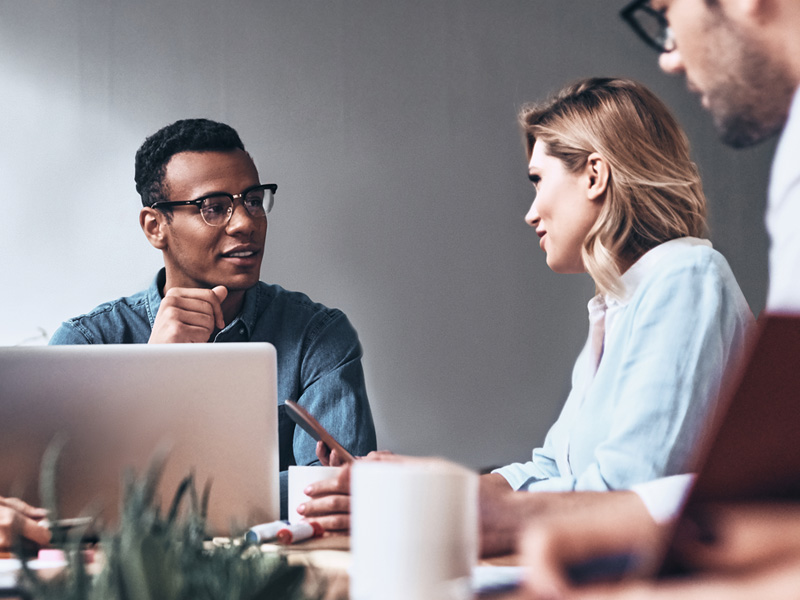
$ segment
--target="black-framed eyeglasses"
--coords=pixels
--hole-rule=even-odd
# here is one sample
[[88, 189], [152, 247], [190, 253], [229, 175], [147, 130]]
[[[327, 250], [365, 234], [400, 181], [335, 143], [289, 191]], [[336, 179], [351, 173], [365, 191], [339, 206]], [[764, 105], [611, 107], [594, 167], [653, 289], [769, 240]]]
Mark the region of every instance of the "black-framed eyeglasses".
[[676, 45], [673, 35], [663, 11], [654, 9], [651, 5], [649, 0], [634, 0], [621, 10], [620, 15], [632, 28], [643, 41], [660, 53], [667, 53], [676, 50]]
[[227, 225], [233, 213], [235, 200], [241, 199], [244, 207], [249, 215], [254, 218], [264, 218], [272, 210], [274, 203], [274, 196], [277, 190], [277, 184], [269, 183], [250, 187], [239, 194], [231, 194], [220, 192], [203, 196], [194, 200], [157, 202], [151, 205], [152, 208], [159, 208], [175, 206], [194, 205], [198, 207], [201, 216], [208, 225], [217, 227]]

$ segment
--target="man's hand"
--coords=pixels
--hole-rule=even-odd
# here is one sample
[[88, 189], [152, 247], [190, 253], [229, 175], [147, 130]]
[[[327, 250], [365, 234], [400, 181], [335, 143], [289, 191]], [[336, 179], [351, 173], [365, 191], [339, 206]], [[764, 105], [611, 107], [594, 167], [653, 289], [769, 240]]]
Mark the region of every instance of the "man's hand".
[[794, 555], [767, 566], [763, 564], [756, 568], [724, 573], [704, 573], [688, 577], [610, 584], [577, 588], [560, 595], [544, 595], [532, 592], [525, 598], [547, 600], [558, 598], [578, 600], [751, 600], [760, 598], [774, 600], [796, 600], [800, 587], [800, 560]]
[[[635, 556], [644, 565], [651, 564], [670, 528], [656, 524], [638, 495], [629, 491], [614, 492], [571, 492], [562, 508], [545, 512], [529, 520], [522, 542], [523, 563], [530, 573], [527, 584], [534, 598], [582, 597], [584, 588], [576, 588], [566, 575], [569, 567], [613, 556]], [[534, 495], [548, 496], [548, 492]]]
[[38, 523], [48, 514], [45, 509], [32, 507], [23, 501], [16, 498], [8, 498], [0, 497], [0, 549], [7, 549], [11, 547], [17, 535], [21, 536], [39, 545], [45, 545], [50, 541], [51, 535], [50, 530]]
[[299, 514], [308, 519], [318, 522], [326, 531], [337, 532], [349, 532], [350, 526], [350, 487], [351, 465], [342, 466], [337, 476], [329, 479], [315, 482], [306, 487], [304, 493], [312, 499], [299, 505], [296, 509]]
[[658, 526], [648, 520], [636, 505], [617, 493], [609, 494], [610, 500], [593, 511], [582, 511], [572, 516], [562, 515], [536, 523], [526, 532], [523, 544], [524, 563], [530, 573], [527, 584], [532, 598], [641, 599], [680, 598], [684, 600], [700, 600], [765, 598], [794, 599], [800, 587], [800, 504], [778, 504], [709, 505], [703, 512], [681, 522], [676, 537], [676, 547], [683, 560], [701, 571], [691, 577], [651, 581], [638, 581], [580, 587], [570, 586], [564, 575], [566, 565], [603, 555], [633, 551], [646, 558], [670, 528]]
[[700, 570], [717, 573], [725, 571], [736, 572], [767, 567], [793, 557], [800, 562], [800, 504], [787, 502], [766, 502], [768, 503], [713, 504], [694, 511], [679, 522], [675, 542], [678, 553], [682, 561]]
[[[323, 441], [318, 441], [315, 450], [317, 457], [323, 466], [343, 466], [347, 464], [346, 460], [340, 456], [336, 450], [331, 450]], [[386, 450], [371, 451], [366, 457], [359, 457], [359, 459], [363, 459], [375, 461], [381, 460], [388, 461], [396, 461], [415, 460], [411, 457], [398, 455]]]
[[229, 291], [223, 286], [218, 286], [212, 289], [188, 288], [172, 288], [168, 290], [161, 302], [148, 343], [203, 343], [208, 342], [215, 330], [222, 330], [225, 325], [221, 306]]
[[343, 466], [348, 463], [346, 460], [339, 456], [339, 454], [336, 450], [332, 450], [322, 441], [318, 441], [315, 450], [317, 456], [323, 466], [335, 466], [333, 467]]
[[[350, 480], [352, 463], [347, 464], [342, 461], [335, 450], [331, 451], [322, 441], [317, 443], [316, 454], [322, 464], [326, 466], [342, 466], [338, 476], [330, 479], [312, 483], [303, 492], [312, 499], [297, 507], [297, 512], [306, 518], [320, 523], [326, 531], [343, 532], [350, 532]], [[387, 451], [373, 451], [366, 456], [356, 460], [377, 461], [393, 461], [414, 460], [407, 457], [400, 456]]]

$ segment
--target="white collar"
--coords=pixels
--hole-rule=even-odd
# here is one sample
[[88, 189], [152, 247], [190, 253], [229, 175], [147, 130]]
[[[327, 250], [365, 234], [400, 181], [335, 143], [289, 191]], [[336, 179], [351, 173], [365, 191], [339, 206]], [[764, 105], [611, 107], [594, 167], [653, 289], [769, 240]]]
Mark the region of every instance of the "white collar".
[[682, 237], [666, 241], [648, 251], [637, 260], [621, 277], [621, 286], [623, 291], [621, 296], [609, 295], [602, 300], [610, 307], [615, 306], [625, 306], [632, 298], [641, 282], [657, 269], [658, 265], [676, 253], [690, 247], [699, 246], [713, 247], [709, 240], [692, 237]]
[[[784, 199], [786, 192], [796, 179], [796, 149], [800, 143], [800, 85], [795, 91], [788, 113], [786, 122], [780, 136], [772, 163], [768, 199], [768, 208], [774, 207], [780, 200]], [[767, 211], [767, 219], [769, 216], [769, 211]]]

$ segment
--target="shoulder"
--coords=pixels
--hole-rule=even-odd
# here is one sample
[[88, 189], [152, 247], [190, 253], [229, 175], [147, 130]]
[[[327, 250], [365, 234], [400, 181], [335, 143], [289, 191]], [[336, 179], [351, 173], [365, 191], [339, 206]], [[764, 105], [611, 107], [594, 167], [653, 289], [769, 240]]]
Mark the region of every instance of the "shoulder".
[[342, 311], [336, 308], [331, 308], [323, 304], [314, 301], [307, 295], [301, 292], [287, 290], [281, 286], [276, 284], [268, 284], [264, 282], [258, 282], [259, 294], [267, 303], [273, 307], [289, 310], [308, 316], [329, 316], [344, 315]]
[[[722, 254], [707, 244], [694, 244], [689, 242], [671, 243], [655, 248], [658, 252], [650, 256], [645, 255], [642, 267], [634, 274], [639, 278], [637, 287], [622, 310], [632, 319], [638, 320], [664, 319], [669, 320], [668, 315], [681, 322], [688, 323], [701, 321], [735, 323], [752, 321], [752, 314], [745, 298], [727, 261]], [[632, 269], [639, 267], [638, 262]]]
[[696, 245], [694, 246], [678, 247], [663, 255], [659, 259], [650, 269], [637, 290], [636, 296], [640, 296], [662, 287], [670, 288], [675, 293], [691, 293], [699, 287], [710, 286], [741, 293], [737, 282], [728, 262], [721, 253], [709, 246]]
[[50, 344], [91, 343], [129, 343], [135, 341], [130, 335], [133, 323], [145, 323], [149, 326], [149, 320], [147, 314], [147, 292], [143, 291], [136, 294], [100, 304], [89, 312], [66, 320], [53, 336]]
[[286, 324], [296, 327], [303, 327], [312, 338], [322, 331], [334, 327], [339, 329], [355, 331], [343, 311], [337, 308], [332, 308], [313, 300], [307, 295], [301, 292], [287, 290], [280, 285], [258, 282], [258, 290], [259, 302], [264, 302], [263, 310], [272, 314], [279, 314]]

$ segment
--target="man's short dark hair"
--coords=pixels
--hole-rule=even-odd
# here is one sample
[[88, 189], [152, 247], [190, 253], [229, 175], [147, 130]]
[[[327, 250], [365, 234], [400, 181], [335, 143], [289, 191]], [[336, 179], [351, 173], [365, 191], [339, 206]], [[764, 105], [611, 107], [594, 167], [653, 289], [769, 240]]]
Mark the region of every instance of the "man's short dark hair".
[[156, 202], [169, 200], [163, 181], [167, 164], [173, 155], [189, 151], [232, 151], [237, 149], [244, 150], [244, 146], [237, 132], [229, 125], [201, 118], [180, 120], [166, 126], [147, 138], [137, 152], [135, 158], [135, 176], [136, 190], [140, 194], [143, 206], [150, 206]]

